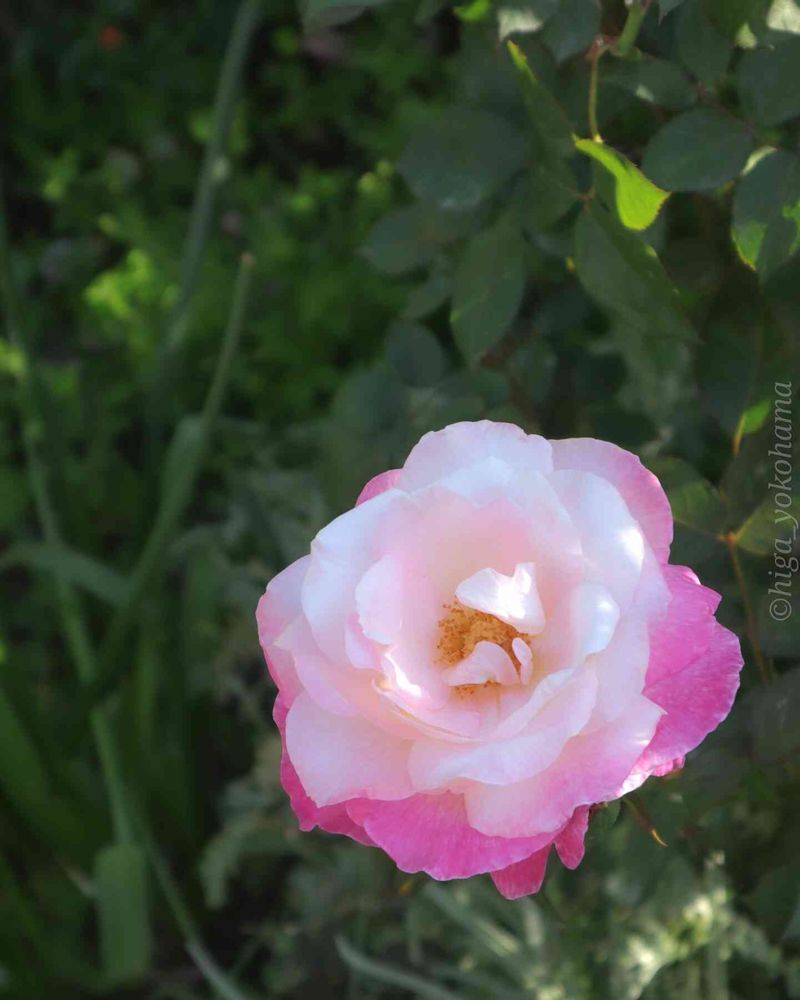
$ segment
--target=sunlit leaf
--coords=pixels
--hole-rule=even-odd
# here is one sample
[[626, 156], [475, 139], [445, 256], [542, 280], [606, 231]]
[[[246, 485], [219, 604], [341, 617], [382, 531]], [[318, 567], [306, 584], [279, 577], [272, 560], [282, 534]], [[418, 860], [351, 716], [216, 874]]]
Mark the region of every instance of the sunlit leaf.
[[616, 210], [621, 222], [628, 228], [636, 230], [644, 230], [653, 223], [662, 205], [669, 195], [646, 178], [636, 166], [622, 154], [598, 140], [588, 139], [577, 139], [575, 143], [576, 148], [602, 165], [614, 179], [615, 201]]
[[734, 200], [732, 233], [736, 247], [742, 259], [764, 279], [796, 253], [800, 245], [800, 160], [793, 154], [774, 149], [760, 151], [758, 158], [753, 160], [738, 184]]

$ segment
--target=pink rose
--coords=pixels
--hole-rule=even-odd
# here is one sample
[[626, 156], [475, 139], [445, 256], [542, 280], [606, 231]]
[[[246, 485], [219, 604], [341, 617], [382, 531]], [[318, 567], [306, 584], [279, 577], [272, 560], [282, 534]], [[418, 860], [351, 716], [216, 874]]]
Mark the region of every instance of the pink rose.
[[385, 850], [402, 870], [449, 880], [489, 872], [502, 894], [512, 899], [539, 890], [552, 846], [569, 869], [582, 860], [590, 806], [613, 799], [674, 768], [730, 712], [742, 663], [738, 639], [713, 618], [719, 598], [687, 568], [667, 565], [673, 528], [670, 507], [658, 481], [631, 453], [593, 438], [549, 441], [512, 425], [485, 421], [456, 424], [422, 437], [401, 469], [384, 472], [365, 486], [356, 506], [320, 531], [307, 554], [272, 580], [257, 609], [260, 640], [278, 691], [274, 714], [283, 739], [282, 781], [303, 830], [318, 827]]

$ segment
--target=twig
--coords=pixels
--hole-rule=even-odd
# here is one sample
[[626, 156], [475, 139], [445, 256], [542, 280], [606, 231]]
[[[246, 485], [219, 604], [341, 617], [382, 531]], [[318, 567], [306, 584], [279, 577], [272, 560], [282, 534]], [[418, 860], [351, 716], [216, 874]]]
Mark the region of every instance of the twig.
[[173, 364], [185, 338], [188, 327], [189, 307], [197, 287], [202, 262], [208, 240], [216, 194], [220, 181], [220, 170], [228, 138], [244, 63], [263, 9], [262, 0], [242, 0], [235, 17], [217, 86], [210, 130], [194, 197], [187, 237], [182, 261], [178, 295], [170, 316], [165, 336], [154, 371], [149, 412], [157, 426], [162, 410], [162, 395], [169, 382]]
[[736, 536], [732, 531], [723, 537], [729, 552], [745, 613], [746, 630], [751, 651], [763, 683], [768, 684], [771, 680], [769, 668], [761, 650], [758, 624], [747, 587], [737, 548]]
[[599, 76], [599, 61], [606, 49], [606, 44], [602, 38], [598, 38], [592, 45], [587, 56], [590, 63], [590, 77], [588, 101], [588, 121], [590, 133], [593, 140], [602, 142], [598, 125], [597, 112]]
[[631, 54], [635, 46], [641, 26], [650, 6], [650, 0], [633, 0], [625, 24], [614, 49], [615, 53], [623, 58]]

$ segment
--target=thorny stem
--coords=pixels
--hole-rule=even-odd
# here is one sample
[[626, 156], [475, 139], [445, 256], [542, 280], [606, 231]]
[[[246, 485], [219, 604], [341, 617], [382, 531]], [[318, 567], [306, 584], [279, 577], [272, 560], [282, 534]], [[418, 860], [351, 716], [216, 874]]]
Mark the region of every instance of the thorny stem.
[[660, 836], [646, 807], [638, 794], [631, 793], [624, 797], [623, 801], [633, 814], [637, 822], [652, 838], [660, 847], [667, 847], [667, 845]]

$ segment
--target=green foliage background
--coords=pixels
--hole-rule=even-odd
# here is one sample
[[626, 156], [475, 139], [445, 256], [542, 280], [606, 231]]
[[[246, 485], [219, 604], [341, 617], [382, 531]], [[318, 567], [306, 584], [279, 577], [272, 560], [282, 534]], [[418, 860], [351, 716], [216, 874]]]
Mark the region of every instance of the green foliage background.
[[[234, 998], [710, 998], [800, 998], [800, 583], [794, 574], [795, 614], [779, 623], [769, 615], [777, 538], [799, 550], [789, 518], [776, 523], [775, 403], [790, 382], [795, 415], [792, 468], [797, 483], [800, 293], [800, 4], [787, 0], [473, 0], [453, 9], [443, 0], [261, 2], [106, 0], [92, 6], [0, 2], [4, 206], [0, 242], [4, 327], [0, 347], [0, 998]], [[575, 874], [552, 868], [543, 895], [509, 904], [482, 878], [448, 886], [401, 874], [379, 853], [319, 834], [300, 835], [277, 780], [278, 741], [269, 717], [273, 693], [257, 648], [252, 611], [264, 586], [377, 471], [399, 464], [421, 433], [458, 419], [507, 418], [548, 436], [597, 435], [634, 450], [663, 478], [677, 518], [674, 557], [723, 594], [720, 618], [741, 635], [747, 661], [732, 715], [675, 776], [595, 815], [585, 862]]]

